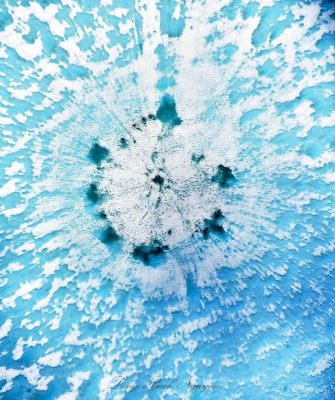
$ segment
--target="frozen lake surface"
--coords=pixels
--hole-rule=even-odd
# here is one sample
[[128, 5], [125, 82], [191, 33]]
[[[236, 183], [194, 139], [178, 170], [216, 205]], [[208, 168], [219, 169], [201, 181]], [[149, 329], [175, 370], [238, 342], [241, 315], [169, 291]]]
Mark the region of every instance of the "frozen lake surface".
[[185, 400], [335, 400], [334, 285], [335, 252], [334, 197], [335, 171], [335, 48], [335, 9], [333, 1], [250, 0], [6, 0], [0, 7], [0, 124], [2, 128], [0, 158], [0, 400], [180, 399]]

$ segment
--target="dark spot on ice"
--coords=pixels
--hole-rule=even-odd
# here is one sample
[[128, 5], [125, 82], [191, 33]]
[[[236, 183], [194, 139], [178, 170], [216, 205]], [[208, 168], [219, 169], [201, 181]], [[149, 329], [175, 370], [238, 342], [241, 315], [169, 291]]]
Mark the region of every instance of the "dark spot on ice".
[[120, 147], [122, 148], [126, 148], [128, 147], [128, 143], [126, 139], [125, 138], [121, 138], [120, 141]]
[[194, 154], [192, 156], [192, 161], [196, 163], [198, 163], [204, 159], [205, 157], [205, 156], [201, 154], [202, 155], [198, 155]]
[[222, 213], [221, 210], [216, 210], [212, 215], [210, 219], [205, 219], [204, 222], [204, 228], [202, 229], [202, 233], [205, 239], [208, 239], [209, 235], [212, 234], [222, 235], [226, 232], [225, 231], [221, 225], [221, 223], [224, 218]]
[[90, 184], [89, 188], [87, 191], [87, 196], [88, 200], [89, 200], [93, 203], [97, 203], [100, 199], [101, 198], [101, 194], [99, 193], [97, 185], [95, 183], [91, 183], [93, 184]]
[[158, 156], [158, 152], [154, 151], [156, 152], [153, 152], [151, 158], [152, 162], [155, 162], [156, 161]]
[[155, 240], [152, 244], [143, 244], [135, 247], [132, 254], [135, 259], [139, 259], [140, 260], [146, 265], [150, 265], [154, 259], [158, 256], [162, 255], [167, 249], [168, 251], [168, 246], [162, 245], [159, 241]]
[[95, 143], [91, 148], [88, 154], [88, 156], [91, 160], [93, 162], [97, 165], [100, 165], [101, 162], [108, 157], [109, 153], [109, 152], [105, 147], [101, 146], [97, 143]]
[[141, 121], [145, 126], [147, 122], [147, 120], [144, 116], [143, 118], [142, 116]]
[[159, 175], [156, 175], [152, 180], [154, 183], [160, 186], [162, 186], [164, 182], [164, 178]]
[[216, 210], [212, 215], [212, 220], [218, 222], [218, 221], [222, 221], [223, 217], [224, 218], [222, 213], [220, 209]]
[[160, 105], [156, 115], [157, 119], [159, 119], [162, 123], [167, 125], [171, 127], [179, 125], [183, 122], [182, 121], [178, 116], [176, 110], [176, 104], [174, 99], [171, 95], [167, 94], [162, 97]]
[[169, 229], [167, 232], [168, 235], [171, 235], [172, 233], [172, 229]]
[[230, 187], [235, 183], [236, 179], [234, 175], [232, 173], [231, 169], [220, 164], [217, 169], [217, 171], [216, 175], [212, 177], [212, 182], [218, 183], [222, 188], [226, 188]]
[[131, 125], [133, 126], [132, 127], [137, 130], [142, 131], [142, 130], [139, 124], [135, 123]]
[[149, 120], [155, 120], [156, 119], [155, 115], [151, 114], [149, 114], [148, 117]]
[[100, 241], [105, 244], [110, 244], [115, 242], [119, 240], [119, 237], [113, 227], [109, 226], [103, 231], [102, 232], [100, 236]]
[[105, 212], [104, 211], [100, 211], [98, 214], [100, 218], [105, 219], [107, 219], [107, 216]]

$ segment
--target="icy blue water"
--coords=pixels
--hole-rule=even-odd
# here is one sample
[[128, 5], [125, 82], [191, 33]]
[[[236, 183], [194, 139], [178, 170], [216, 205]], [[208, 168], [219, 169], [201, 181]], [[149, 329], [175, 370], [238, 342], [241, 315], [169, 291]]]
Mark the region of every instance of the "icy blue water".
[[310, 400], [335, 399], [334, 292], [335, 245], [334, 224], [335, 142], [334, 3], [330, 1], [264, 0], [127, 0], [0, 0], [0, 123], [2, 128], [0, 154], [0, 398], [8, 400], [34, 399], [113, 399]]

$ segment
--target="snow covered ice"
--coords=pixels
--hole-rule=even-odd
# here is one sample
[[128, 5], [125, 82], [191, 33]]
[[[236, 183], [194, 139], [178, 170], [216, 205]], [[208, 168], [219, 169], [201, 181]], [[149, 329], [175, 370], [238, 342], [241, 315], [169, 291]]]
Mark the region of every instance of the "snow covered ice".
[[0, 124], [2, 129], [0, 157], [0, 400], [42, 399], [106, 399], [317, 400], [334, 399], [334, 282], [335, 252], [334, 199], [335, 56], [334, 52], [335, 9], [332, 1], [246, 0], [143, 0], [137, 1], [7, 0], [0, 10]]

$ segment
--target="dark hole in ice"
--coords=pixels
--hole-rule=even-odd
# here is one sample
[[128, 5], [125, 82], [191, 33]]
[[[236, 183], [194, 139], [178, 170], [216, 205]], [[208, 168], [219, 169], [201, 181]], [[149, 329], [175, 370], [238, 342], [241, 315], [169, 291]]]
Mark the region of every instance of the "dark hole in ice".
[[212, 216], [213, 221], [220, 221], [224, 218], [222, 213], [220, 209], [219, 209], [215, 211]]
[[100, 218], [105, 219], [107, 219], [107, 216], [105, 212], [104, 211], [100, 211], [98, 214]]
[[172, 127], [175, 126], [179, 125], [183, 122], [182, 121], [178, 116], [176, 110], [176, 104], [174, 99], [171, 95], [168, 94], [164, 95], [162, 99], [158, 110], [156, 116], [162, 123]]
[[147, 122], [147, 118], [146, 117], [142, 117], [141, 120], [141, 121], [145, 126]]
[[122, 148], [124, 148], [128, 147], [128, 143], [126, 139], [125, 138], [121, 138], [120, 141], [120, 147]]
[[93, 184], [90, 184], [89, 188], [87, 191], [87, 197], [92, 203], [96, 203], [100, 200], [101, 196], [101, 194], [99, 193], [97, 185], [95, 183], [91, 183]]
[[98, 165], [109, 155], [109, 151], [105, 148], [97, 143], [95, 143], [91, 148], [89, 152], [88, 156], [94, 163]]
[[205, 227], [202, 232], [205, 239], [208, 239], [209, 235], [212, 233], [220, 234], [221, 235], [225, 233], [223, 227], [214, 223], [209, 220], [206, 220], [205, 223]]
[[132, 127], [137, 130], [141, 131], [142, 130], [139, 124], [135, 123], [131, 125], [133, 126]]
[[102, 232], [100, 236], [100, 241], [105, 244], [110, 244], [115, 242], [119, 240], [119, 237], [113, 227], [109, 226], [103, 231]]
[[204, 238], [207, 239], [211, 233], [215, 234], [222, 235], [226, 232], [225, 231], [221, 225], [220, 224], [220, 223], [223, 219], [224, 218], [222, 213], [221, 210], [217, 210], [212, 214], [211, 219], [205, 219], [204, 222], [204, 227], [202, 231]]
[[172, 229], [169, 229], [167, 232], [168, 235], [171, 235], [172, 233]]
[[198, 163], [204, 159], [205, 158], [204, 155], [200, 154], [202, 155], [193, 154], [192, 157], [192, 161], [196, 163]]
[[164, 178], [159, 175], [156, 175], [152, 180], [154, 183], [160, 186], [162, 186], [164, 182]]
[[209, 235], [209, 231], [208, 227], [205, 227], [202, 232], [205, 239], [208, 239]]
[[216, 175], [212, 177], [212, 182], [218, 183], [222, 188], [227, 188], [231, 186], [235, 183], [236, 179], [235, 177], [232, 173], [231, 169], [220, 164], [218, 167]]
[[149, 120], [155, 120], [156, 119], [155, 115], [151, 114], [149, 114], [148, 117]]
[[133, 251], [133, 257], [142, 261], [145, 265], [149, 265], [153, 260], [156, 257], [162, 255], [167, 249], [168, 251], [168, 246], [164, 245], [163, 245], [158, 241], [154, 241], [153, 244], [149, 245], [145, 244], [141, 245], [135, 247]]

